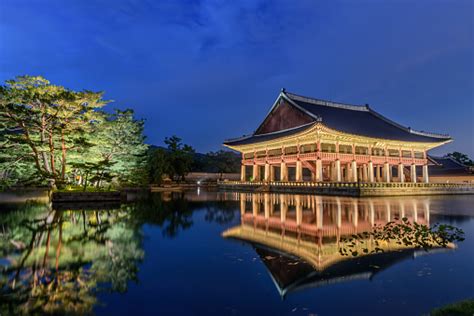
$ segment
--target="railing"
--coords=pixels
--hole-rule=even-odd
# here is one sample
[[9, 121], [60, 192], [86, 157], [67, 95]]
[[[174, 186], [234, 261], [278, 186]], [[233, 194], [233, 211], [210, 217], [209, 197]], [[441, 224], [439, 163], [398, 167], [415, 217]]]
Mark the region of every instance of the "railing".
[[234, 185], [257, 186], [292, 187], [318, 187], [325, 188], [323, 187], [332, 188], [474, 188], [474, 184], [466, 183], [460, 184], [462, 183], [392, 183], [380, 182], [374, 183], [352, 182], [291, 182], [271, 181], [267, 182], [263, 181], [229, 181], [225, 180], [223, 181], [218, 181], [219, 185], [231, 186]]
[[[376, 156], [355, 154], [351, 154], [320, 152], [319, 154], [322, 160], [327, 161], [333, 161], [339, 158], [340, 161], [345, 162], [349, 162], [355, 159], [359, 163], [367, 163], [371, 161], [375, 164], [383, 164], [387, 162], [393, 165], [401, 163], [405, 165], [412, 165], [410, 164], [422, 165], [426, 164], [427, 160], [423, 158], [392, 157], [382, 156]], [[276, 164], [282, 161], [290, 162], [294, 162], [299, 159], [304, 161], [308, 160], [312, 161], [317, 159], [318, 155], [316, 152], [306, 153], [298, 155], [294, 154], [290, 155], [254, 158], [241, 160], [243, 165], [252, 165], [256, 163], [260, 165], [267, 163]]]

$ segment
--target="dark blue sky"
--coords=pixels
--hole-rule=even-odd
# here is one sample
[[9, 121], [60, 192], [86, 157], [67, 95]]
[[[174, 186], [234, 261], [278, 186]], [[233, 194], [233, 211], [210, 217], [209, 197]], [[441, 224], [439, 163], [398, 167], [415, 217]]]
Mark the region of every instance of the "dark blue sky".
[[450, 134], [456, 141], [434, 152], [462, 151], [474, 156], [474, 78], [474, 1], [460, 1], [304, 1], [224, 1], [84, 0], [52, 1], [0, 0], [0, 81], [22, 74], [42, 75], [55, 83], [75, 89], [106, 90], [106, 98], [115, 100], [114, 107], [135, 109], [138, 117], [145, 118], [148, 143], [161, 144], [164, 137], [176, 134], [200, 151], [217, 150], [224, 139], [252, 132], [264, 117], [282, 87], [296, 93], [335, 101], [359, 104], [369, 103], [375, 110], [402, 124], [416, 129]]

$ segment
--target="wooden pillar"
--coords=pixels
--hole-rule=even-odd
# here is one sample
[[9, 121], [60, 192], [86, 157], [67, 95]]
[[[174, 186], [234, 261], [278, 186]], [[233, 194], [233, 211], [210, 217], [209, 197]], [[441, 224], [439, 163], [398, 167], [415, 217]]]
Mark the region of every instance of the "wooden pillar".
[[368, 181], [371, 183], [375, 182], [374, 181], [374, 169], [372, 161], [369, 161], [368, 166]]
[[354, 160], [352, 161], [351, 172], [352, 173], [351, 178], [352, 182], [358, 182], [357, 164], [358, 163]]
[[398, 173], [399, 181], [400, 183], [404, 183], [405, 182], [404, 167], [402, 163], [399, 163], [398, 166]]
[[425, 183], [429, 183], [428, 166], [428, 164], [426, 164], [422, 166], [423, 170], [422, 168], [423, 174], [423, 182]]
[[414, 164], [412, 164], [410, 168], [410, 172], [411, 180], [412, 183], [416, 183], [417, 181], [416, 169], [416, 165]]
[[299, 182], [303, 181], [302, 163], [300, 160], [299, 160], [297, 160], [296, 163], [296, 181]]
[[246, 167], [243, 163], [241, 166], [241, 181], [246, 181]]
[[281, 162], [280, 175], [280, 181], [284, 182], [288, 181], [288, 171], [287, 166], [285, 162]]

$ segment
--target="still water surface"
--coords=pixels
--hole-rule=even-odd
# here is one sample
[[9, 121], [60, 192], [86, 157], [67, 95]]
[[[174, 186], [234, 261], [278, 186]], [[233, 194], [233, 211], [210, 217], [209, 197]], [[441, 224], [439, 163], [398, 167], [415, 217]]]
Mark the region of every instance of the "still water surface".
[[[51, 205], [33, 202], [1, 205], [0, 276], [0, 314], [39, 313], [117, 315], [161, 314], [166, 315], [268, 315], [425, 315], [436, 307], [474, 297], [474, 196], [415, 197], [362, 199], [293, 195], [225, 193], [194, 191], [183, 193], [153, 194], [135, 202], [119, 205]], [[341, 237], [372, 230], [373, 225], [381, 225], [404, 217], [413, 222], [426, 225], [441, 223], [453, 225], [465, 231], [465, 241], [456, 244], [456, 248], [424, 250], [385, 244], [383, 253], [353, 257], [339, 254]]]

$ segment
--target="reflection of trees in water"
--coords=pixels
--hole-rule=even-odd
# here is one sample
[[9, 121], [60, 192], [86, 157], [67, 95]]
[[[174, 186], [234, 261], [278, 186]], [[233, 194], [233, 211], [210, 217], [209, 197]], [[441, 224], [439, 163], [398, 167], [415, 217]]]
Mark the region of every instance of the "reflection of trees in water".
[[0, 272], [0, 314], [84, 314], [91, 313], [94, 306], [98, 304], [96, 296], [98, 291], [111, 291], [126, 292], [128, 281], [137, 280], [138, 264], [143, 258], [141, 227], [145, 224], [159, 225], [165, 237], [172, 238], [193, 225], [193, 212], [201, 210], [205, 211], [205, 220], [221, 224], [225, 224], [235, 219], [238, 204], [234, 201], [199, 202], [187, 200], [183, 194], [175, 194], [171, 196], [153, 194], [145, 199], [109, 210], [57, 210], [43, 204], [28, 203], [18, 209], [3, 214], [0, 218]]
[[140, 200], [135, 203], [122, 206], [133, 213], [133, 221], [138, 225], [147, 224], [158, 225], [162, 230], [164, 236], [170, 238], [176, 237], [180, 231], [188, 229], [193, 226], [193, 213], [200, 210], [206, 210], [205, 220], [209, 222], [215, 222], [219, 224], [226, 224], [234, 220], [238, 211], [238, 204], [234, 201], [191, 201], [186, 198], [185, 193], [179, 192], [175, 192], [169, 195], [157, 194], [151, 194], [145, 199]]
[[129, 223], [130, 217], [125, 210], [54, 211], [43, 205], [29, 204], [17, 211], [4, 214], [0, 220], [2, 227], [1, 245], [2, 255], [6, 263], [1, 272], [0, 284], [1, 288], [0, 299], [2, 303], [0, 313], [25, 313], [82, 314], [91, 312], [96, 301], [95, 291], [105, 289], [105, 284], [113, 291], [126, 291], [128, 280], [136, 280], [137, 264], [143, 257], [141, 246], [141, 237]]

